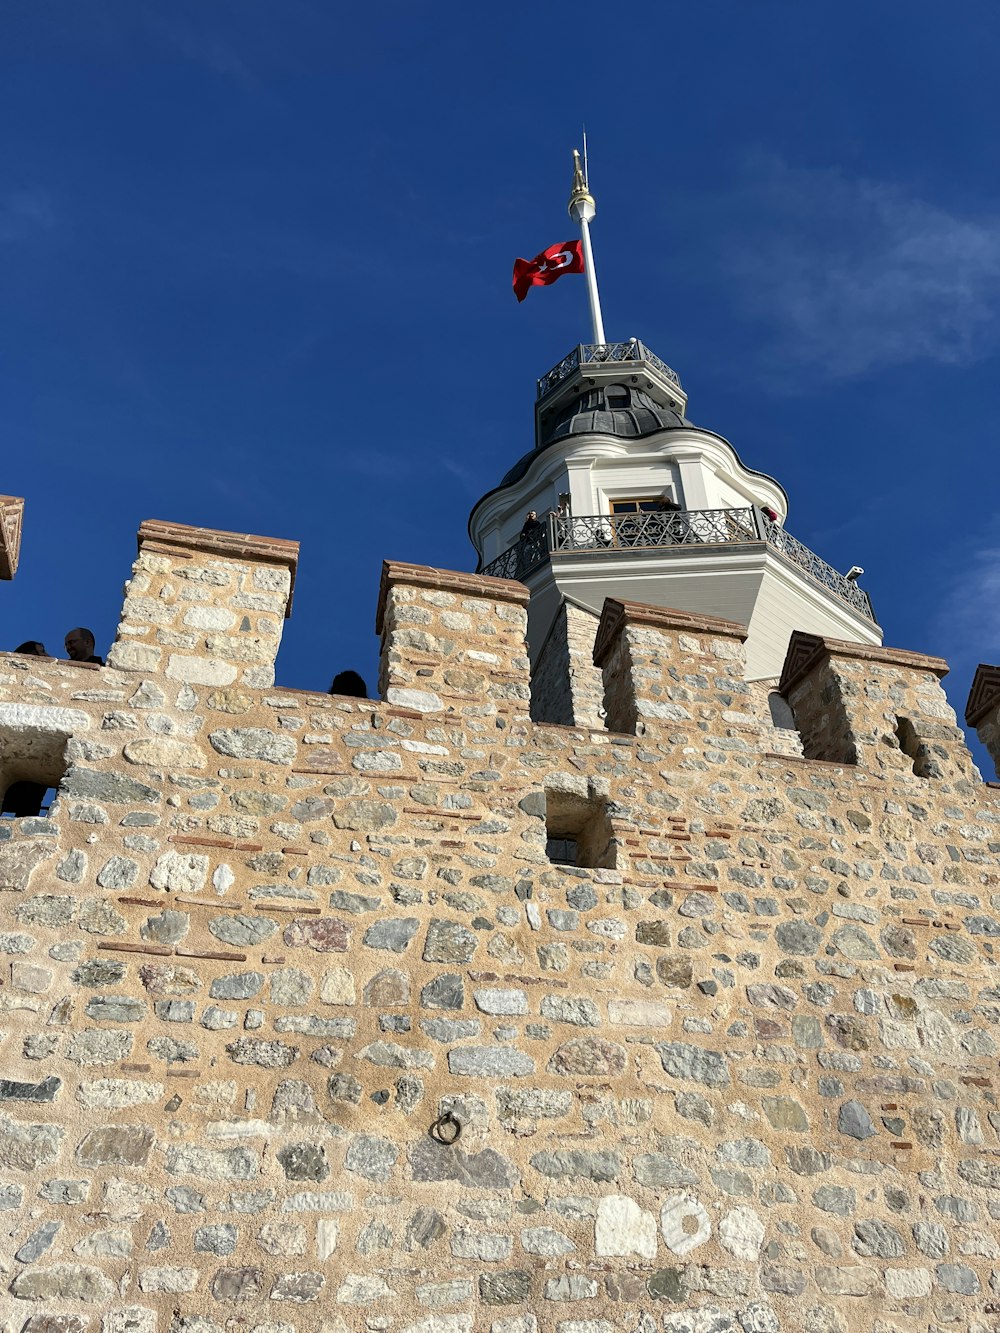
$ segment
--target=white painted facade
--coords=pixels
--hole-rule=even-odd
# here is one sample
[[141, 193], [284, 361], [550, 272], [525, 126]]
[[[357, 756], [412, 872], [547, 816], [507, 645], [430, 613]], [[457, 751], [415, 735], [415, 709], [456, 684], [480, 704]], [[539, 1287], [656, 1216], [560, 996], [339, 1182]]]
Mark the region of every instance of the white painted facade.
[[[728, 441], [685, 420], [686, 397], [670, 371], [638, 343], [640, 360], [625, 364], [579, 365], [545, 393], [536, 408], [536, 437], [541, 446], [515, 466], [500, 487], [483, 497], [471, 512], [469, 530], [483, 568], [517, 543], [528, 510], [545, 520], [567, 494], [572, 516], [609, 516], [615, 500], [670, 500], [686, 511], [757, 508], [772, 511], [783, 526], [788, 497], [776, 479], [746, 467]], [[837, 591], [838, 577], [821, 581], [783, 551], [790, 546], [778, 528], [770, 539], [552, 551], [549, 558], [521, 576], [532, 591], [528, 625], [529, 652], [534, 666], [565, 598], [599, 614], [607, 596], [721, 616], [747, 625], [747, 680], [766, 680], [779, 676], [791, 632], [801, 630], [862, 643], [881, 644], [880, 626]], [[636, 404], [637, 414], [611, 412], [612, 401]]]

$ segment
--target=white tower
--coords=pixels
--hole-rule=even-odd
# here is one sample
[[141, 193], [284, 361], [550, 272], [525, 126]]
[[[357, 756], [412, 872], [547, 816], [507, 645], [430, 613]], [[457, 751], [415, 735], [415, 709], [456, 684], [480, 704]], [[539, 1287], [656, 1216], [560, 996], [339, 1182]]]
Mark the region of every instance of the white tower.
[[[479, 572], [518, 579], [531, 589], [527, 634], [533, 675], [533, 714], [539, 720], [592, 725], [600, 723], [602, 690], [591, 656], [598, 618], [607, 596], [721, 616], [748, 626], [746, 680], [765, 683], [779, 676], [791, 632], [799, 630], [867, 644], [881, 644], [881, 631], [864, 590], [821, 560], [784, 528], [788, 497], [776, 479], [747, 467], [727, 440], [688, 421], [686, 396], [676, 373], [638, 340], [608, 344], [604, 337], [589, 239], [589, 222], [595, 211], [577, 157], [570, 208], [583, 233], [595, 342], [577, 347], [538, 381], [534, 446], [472, 510], [468, 531], [479, 556]], [[522, 533], [528, 511], [537, 511], [539, 523]]]

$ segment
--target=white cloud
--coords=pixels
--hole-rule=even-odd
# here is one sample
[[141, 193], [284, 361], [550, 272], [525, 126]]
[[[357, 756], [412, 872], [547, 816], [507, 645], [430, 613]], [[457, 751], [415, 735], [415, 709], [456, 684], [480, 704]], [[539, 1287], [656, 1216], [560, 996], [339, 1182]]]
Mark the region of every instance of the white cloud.
[[882, 367], [924, 361], [964, 365], [991, 354], [1000, 342], [1000, 220], [965, 217], [906, 193], [896, 185], [848, 176], [838, 169], [802, 169], [767, 156], [749, 162], [745, 180], [728, 198], [724, 264], [743, 315], [772, 326], [771, 349], [801, 366], [809, 363], [835, 378], [858, 375]]
[[937, 614], [940, 635], [949, 645], [954, 656], [970, 662], [1000, 662], [1000, 542], [992, 541], [961, 553], [961, 562], [957, 561]]

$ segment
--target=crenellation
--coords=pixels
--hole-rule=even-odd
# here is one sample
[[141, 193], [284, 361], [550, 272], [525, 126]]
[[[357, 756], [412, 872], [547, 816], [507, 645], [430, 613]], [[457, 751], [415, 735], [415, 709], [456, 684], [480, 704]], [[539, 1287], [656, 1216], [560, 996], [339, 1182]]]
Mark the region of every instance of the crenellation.
[[[216, 1333], [230, 1326], [287, 1333], [585, 1333], [662, 1329], [988, 1328], [997, 1281], [1000, 1012], [1000, 790], [976, 781], [939, 692], [940, 662], [897, 652], [850, 657], [829, 641], [803, 672], [793, 650], [784, 681], [808, 755], [776, 754], [763, 698], [741, 687], [742, 627], [631, 603], [608, 603], [598, 644], [612, 728], [530, 721], [522, 587], [501, 581], [387, 564], [380, 614], [386, 703], [263, 686], [242, 674], [226, 685], [177, 678], [157, 631], [182, 623], [205, 646], [214, 635], [270, 636], [278, 613], [234, 608], [232, 591], [289, 570], [214, 536], [219, 549], [167, 556], [136, 596], [177, 609], [169, 627], [135, 606], [147, 639], [118, 640], [157, 651], [157, 668], [90, 667], [0, 653], [0, 758], [51, 750], [65, 767], [48, 817], [0, 821], [0, 1205], [11, 1236], [0, 1312], [18, 1333]], [[192, 581], [208, 598], [174, 598], [181, 560], [230, 582]], [[553, 864], [545, 847], [559, 827], [578, 839], [579, 864]], [[915, 755], [895, 730], [900, 716], [914, 723]], [[407, 705], [410, 689], [438, 697], [431, 710]], [[940, 774], [916, 774], [923, 743]]]
[[795, 632], [792, 636], [779, 688], [792, 707], [807, 758], [832, 760], [943, 781], [959, 792], [974, 790], [982, 781], [939, 681], [949, 670], [944, 660], [906, 651], [864, 646]]

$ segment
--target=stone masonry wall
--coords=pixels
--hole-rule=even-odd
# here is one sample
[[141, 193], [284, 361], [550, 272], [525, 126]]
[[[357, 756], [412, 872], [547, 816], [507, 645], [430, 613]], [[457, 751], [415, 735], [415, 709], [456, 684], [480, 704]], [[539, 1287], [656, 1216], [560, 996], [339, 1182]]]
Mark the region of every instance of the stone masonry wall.
[[531, 715], [534, 720], [560, 724], [603, 727], [604, 693], [600, 670], [593, 664], [593, 649], [599, 618], [588, 610], [564, 600], [532, 674], [531, 685]]
[[[521, 585], [389, 564], [379, 605], [386, 702], [336, 698], [253, 683], [273, 662], [286, 589], [267, 580], [295, 566], [287, 547], [172, 528], [173, 553], [141, 549], [112, 666], [98, 668], [0, 653], [0, 759], [63, 750], [67, 769], [50, 817], [0, 822], [0, 1051], [0, 1216], [6, 1232], [0, 1318], [13, 1333], [752, 1333], [992, 1332], [1000, 1319], [1000, 1108], [997, 1103], [1000, 901], [1000, 790], [979, 782], [948, 736], [936, 774], [920, 776], [880, 717], [900, 690], [945, 726], [935, 659], [883, 660], [872, 696], [861, 686], [833, 709], [863, 739], [856, 764], [772, 755], [742, 697], [739, 628], [622, 603], [607, 606], [598, 639], [616, 731], [530, 722]], [[544, 794], [584, 785], [615, 833], [603, 868], [555, 867], [545, 859]], [[829, 644], [818, 655], [829, 706], [846, 673]]]

